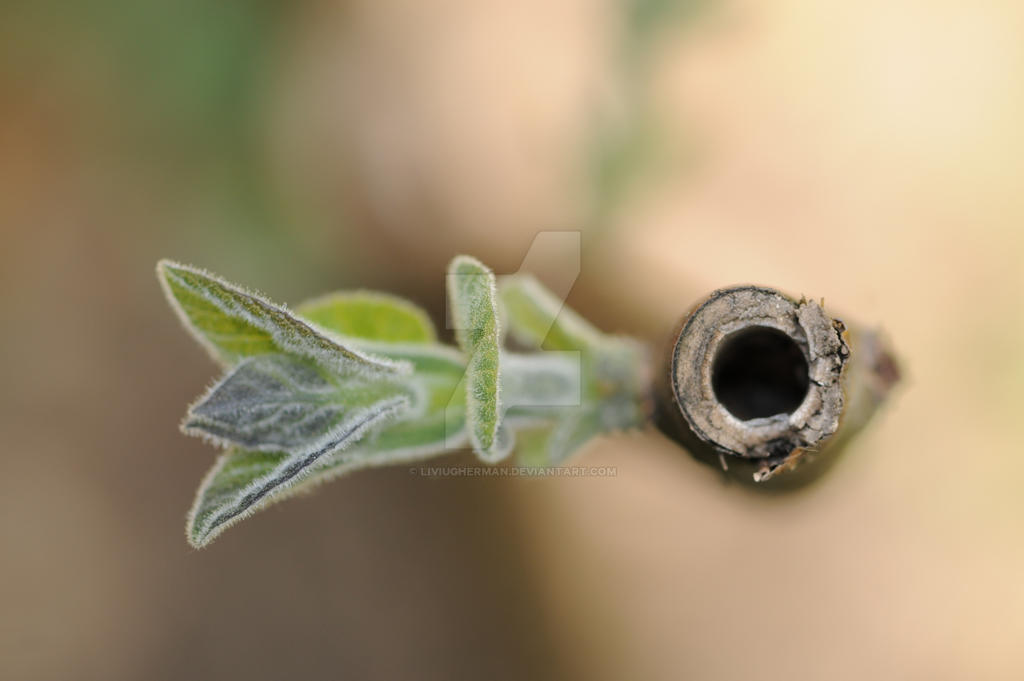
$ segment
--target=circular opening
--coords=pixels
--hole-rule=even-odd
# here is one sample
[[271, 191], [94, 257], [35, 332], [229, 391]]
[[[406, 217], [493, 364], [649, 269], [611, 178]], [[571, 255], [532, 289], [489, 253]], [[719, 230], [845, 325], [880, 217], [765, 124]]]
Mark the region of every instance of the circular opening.
[[712, 387], [719, 402], [738, 419], [745, 420], [792, 413], [802, 402], [809, 389], [808, 364], [800, 348], [788, 335], [774, 328], [757, 326], [741, 330], [722, 340], [712, 366]]

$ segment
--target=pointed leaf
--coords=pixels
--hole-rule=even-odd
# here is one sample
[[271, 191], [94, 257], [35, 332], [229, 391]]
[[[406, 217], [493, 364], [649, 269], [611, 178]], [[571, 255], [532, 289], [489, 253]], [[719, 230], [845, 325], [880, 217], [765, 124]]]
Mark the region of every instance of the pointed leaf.
[[466, 256], [458, 256], [450, 264], [448, 276], [448, 295], [457, 341], [468, 358], [466, 377], [467, 403], [467, 419], [471, 442], [478, 455], [486, 459], [492, 459], [496, 447], [500, 416], [500, 387], [499, 380], [500, 364], [498, 312], [494, 274], [476, 259]]
[[237, 509], [244, 490], [256, 480], [272, 479], [277, 471], [284, 466], [290, 455], [285, 452], [263, 452], [233, 448], [221, 457], [202, 484], [190, 517], [187, 532], [190, 543], [197, 547], [206, 544], [230, 525], [264, 507], [359, 469], [422, 460], [466, 447], [470, 443], [465, 424], [464, 390], [460, 407], [458, 399], [452, 401], [452, 392], [458, 384], [459, 375], [453, 379], [449, 376], [447, 384], [437, 380], [430, 389], [434, 394], [424, 400], [428, 410], [425, 414], [412, 418], [397, 417], [394, 421], [373, 429], [352, 446], [325, 454], [320, 461], [304, 470], [303, 475], [292, 478], [291, 484], [277, 486], [272, 493], [246, 507], [235, 515], [226, 514], [222, 523], [214, 524], [215, 517], [229, 509]]
[[190, 543], [197, 548], [207, 544], [226, 528], [259, 509], [281, 498], [292, 488], [313, 472], [326, 456], [349, 446], [365, 435], [368, 430], [395, 416], [408, 406], [408, 398], [396, 397], [360, 411], [358, 415], [347, 421], [343, 430], [335, 430], [330, 438], [316, 447], [300, 452], [268, 452], [233, 449], [222, 455], [200, 486], [187, 526], [187, 535]]
[[281, 307], [201, 270], [162, 259], [158, 264], [158, 277], [170, 303], [184, 324], [215, 359], [229, 366], [248, 356], [279, 352], [287, 353], [313, 360], [322, 366], [344, 374], [362, 371], [399, 372], [404, 368], [387, 360], [376, 358], [343, 346], [322, 334]]
[[201, 483], [186, 523], [186, 538], [193, 547], [200, 548], [208, 543], [226, 528], [264, 506], [270, 501], [267, 497], [251, 504], [243, 511], [224, 519], [215, 526], [212, 522], [216, 515], [235, 504], [240, 491], [246, 488], [252, 481], [268, 477], [289, 455], [283, 452], [263, 452], [232, 449], [221, 455]]
[[401, 298], [383, 293], [367, 291], [333, 293], [306, 302], [296, 307], [296, 313], [326, 329], [346, 337], [394, 343], [432, 343], [436, 341], [436, 332], [427, 314], [419, 307]]
[[309, 361], [285, 355], [264, 355], [243, 360], [190, 409], [183, 426], [185, 433], [201, 436], [223, 445], [235, 445], [263, 451], [300, 451], [316, 448], [333, 439], [363, 417], [364, 412], [398, 399], [411, 400], [410, 390], [399, 384], [379, 378], [351, 376], [341, 380]]

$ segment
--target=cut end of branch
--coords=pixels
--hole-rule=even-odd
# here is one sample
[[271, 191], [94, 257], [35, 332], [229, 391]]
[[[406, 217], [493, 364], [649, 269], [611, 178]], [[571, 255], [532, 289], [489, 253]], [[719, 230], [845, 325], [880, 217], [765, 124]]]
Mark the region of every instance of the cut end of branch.
[[770, 288], [744, 286], [714, 291], [685, 321], [672, 350], [669, 374], [672, 416], [687, 440], [709, 446], [719, 461], [731, 457], [755, 464], [754, 480], [760, 482], [797, 466], [807, 453], [819, 450], [838, 429], [845, 405], [844, 370], [850, 355], [843, 323], [828, 316], [817, 301], [793, 300]]

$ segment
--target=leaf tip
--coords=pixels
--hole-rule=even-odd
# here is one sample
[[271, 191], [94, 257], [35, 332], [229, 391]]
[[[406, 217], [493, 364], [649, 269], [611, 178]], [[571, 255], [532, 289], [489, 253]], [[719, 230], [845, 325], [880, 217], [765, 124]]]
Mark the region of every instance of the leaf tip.
[[161, 258], [156, 265], [156, 272], [158, 280], [172, 299], [175, 297], [171, 293], [167, 287], [173, 277], [178, 276], [189, 272], [206, 276], [211, 276], [199, 269], [167, 258]]
[[453, 258], [449, 265], [449, 271], [454, 272], [464, 266], [468, 266], [476, 269], [480, 269], [490, 271], [480, 260], [472, 256], [464, 254], [459, 254]]
[[163, 276], [167, 269], [175, 269], [183, 266], [179, 263], [167, 258], [160, 258], [156, 265], [156, 270], [159, 276]]
[[156, 264], [155, 270], [158, 281], [165, 295], [172, 306], [176, 304], [175, 297], [169, 287], [169, 278], [171, 273], [181, 267], [180, 263], [164, 258], [159, 260]]

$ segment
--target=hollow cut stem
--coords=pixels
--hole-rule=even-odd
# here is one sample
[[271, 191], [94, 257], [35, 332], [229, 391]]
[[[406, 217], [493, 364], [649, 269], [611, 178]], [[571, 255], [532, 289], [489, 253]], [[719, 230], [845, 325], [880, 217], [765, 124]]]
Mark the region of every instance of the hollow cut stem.
[[843, 322], [829, 316], [818, 302], [788, 297], [773, 289], [751, 285], [715, 291], [686, 317], [672, 347], [657, 396], [656, 423], [667, 434], [682, 443], [698, 458], [716, 463], [742, 478], [762, 483], [799, 468], [801, 474], [784, 476], [789, 483], [806, 481], [820, 473], [833, 458], [836, 445], [864, 425], [899, 377], [896, 364], [878, 333], [849, 330]]

